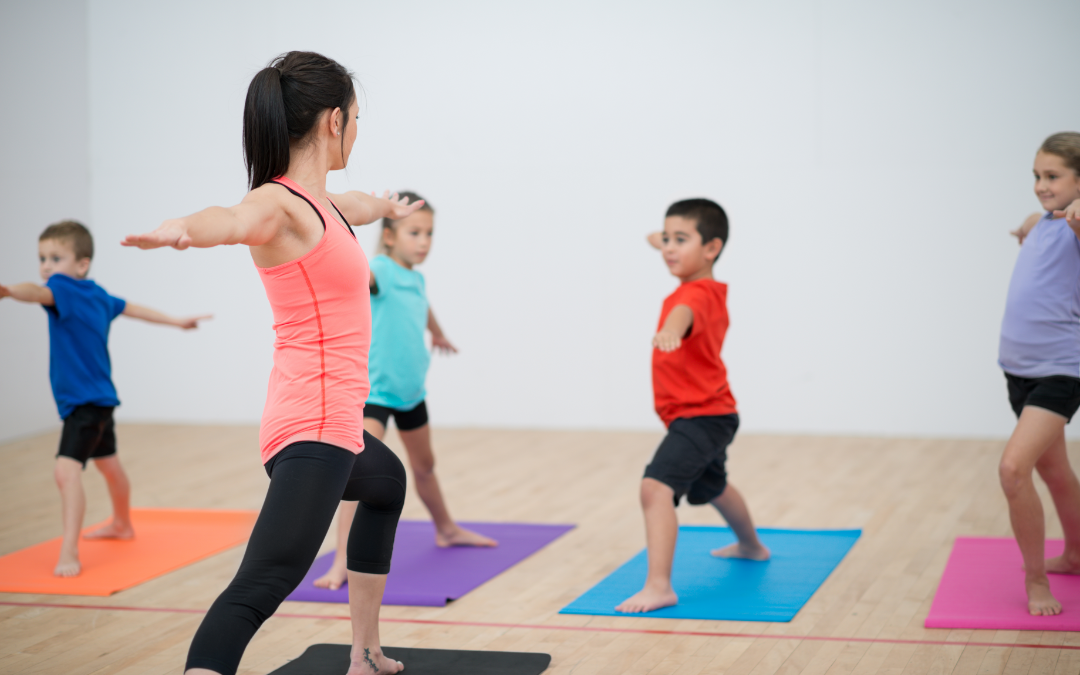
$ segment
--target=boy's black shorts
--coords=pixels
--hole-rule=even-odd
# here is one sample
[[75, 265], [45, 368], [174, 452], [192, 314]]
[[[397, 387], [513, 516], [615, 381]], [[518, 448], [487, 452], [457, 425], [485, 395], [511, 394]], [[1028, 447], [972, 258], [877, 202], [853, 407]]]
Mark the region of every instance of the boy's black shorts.
[[659, 481], [675, 490], [674, 499], [676, 506], [684, 494], [690, 504], [704, 504], [721, 495], [726, 488], [727, 480], [725, 465], [727, 448], [735, 436], [739, 423], [737, 414], [676, 419], [669, 425], [668, 432], [658, 448], [650, 464], [646, 467], [644, 477]]
[[1015, 414], [1019, 417], [1024, 406], [1029, 405], [1045, 409], [1058, 414], [1070, 421], [1080, 407], [1080, 379], [1068, 376], [1054, 376], [1038, 378], [1025, 378], [1016, 376], [1006, 372], [1009, 400]]
[[87, 404], [76, 407], [69, 416], [65, 418], [57, 457], [64, 456], [80, 462], [84, 467], [89, 459], [99, 459], [116, 454], [116, 441], [114, 429], [113, 408]]
[[409, 410], [403, 411], [372, 404], [365, 404], [363, 417], [377, 419], [385, 428], [391, 415], [394, 417], [395, 423], [399, 431], [411, 431], [428, 424], [429, 420], [425, 401], [421, 401], [418, 405]]

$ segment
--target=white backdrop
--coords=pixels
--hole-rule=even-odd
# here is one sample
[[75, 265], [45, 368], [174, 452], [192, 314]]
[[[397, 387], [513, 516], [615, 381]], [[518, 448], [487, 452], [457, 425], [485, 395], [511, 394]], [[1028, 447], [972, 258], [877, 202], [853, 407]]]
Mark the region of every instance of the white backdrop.
[[[1072, 74], [1080, 4], [1069, 0], [995, 3], [959, 2], [594, 3], [280, 2], [141, 3], [89, 1], [90, 224], [100, 245], [92, 274], [113, 293], [171, 313], [215, 312], [217, 318], [194, 334], [118, 319], [111, 344], [124, 421], [257, 422], [261, 410], [273, 341], [269, 309], [245, 249], [138, 252], [114, 245], [121, 236], [209, 205], [235, 203], [245, 193], [240, 134], [244, 93], [251, 76], [278, 52], [315, 49], [354, 69], [365, 93], [351, 167], [330, 180], [332, 189], [416, 189], [437, 208], [435, 248], [424, 271], [432, 305], [460, 355], [433, 359], [428, 397], [434, 424], [446, 426], [659, 429], [651, 404], [649, 343], [663, 297], [677, 284], [644, 240], [673, 199], [707, 195], [725, 205], [733, 232], [715, 273], [729, 284], [733, 323], [724, 353], [746, 431], [948, 436], [1005, 436], [1013, 425], [995, 352], [1005, 293], [1017, 247], [1007, 232], [1035, 208], [1029, 173], [1034, 152], [1046, 134], [1080, 127], [1080, 94]], [[5, 330], [19, 340], [41, 340], [42, 325], [22, 322]], [[24, 238], [32, 241], [44, 223], [30, 222]], [[360, 236], [373, 253], [375, 229]], [[43, 360], [32, 371], [46, 378]]]

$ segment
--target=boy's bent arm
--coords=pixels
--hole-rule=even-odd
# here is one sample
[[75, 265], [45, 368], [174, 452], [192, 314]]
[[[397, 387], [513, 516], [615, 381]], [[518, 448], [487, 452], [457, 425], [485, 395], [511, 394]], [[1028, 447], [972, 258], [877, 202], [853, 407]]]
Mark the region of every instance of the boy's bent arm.
[[0, 285], [0, 298], [7, 297], [11, 297], [16, 300], [28, 303], [36, 303], [46, 306], [55, 306], [55, 301], [52, 291], [47, 287], [28, 282], [7, 286]]
[[653, 339], [653, 345], [662, 351], [667, 352], [673, 351], [679, 348], [682, 340], [688, 333], [693, 324], [693, 313], [690, 307], [686, 305], [677, 305], [670, 312], [663, 326]]
[[126, 303], [123, 313], [126, 316], [153, 323], [175, 326], [185, 330], [197, 328], [199, 321], [212, 318], [212, 315], [203, 315], [194, 317], [180, 318], [175, 318], [153, 309], [137, 305], [130, 303]]

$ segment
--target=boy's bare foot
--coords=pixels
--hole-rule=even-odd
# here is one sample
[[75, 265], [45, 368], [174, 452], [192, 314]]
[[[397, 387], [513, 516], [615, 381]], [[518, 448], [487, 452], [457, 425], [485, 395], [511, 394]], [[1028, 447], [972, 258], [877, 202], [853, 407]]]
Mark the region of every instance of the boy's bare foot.
[[1070, 555], [1067, 551], [1063, 555], [1047, 559], [1045, 563], [1046, 572], [1054, 574], [1080, 574], [1080, 555], [1074, 554]]
[[54, 570], [54, 575], [60, 577], [75, 577], [81, 573], [81, 565], [77, 555], [61, 550], [58, 562]]
[[376, 647], [375, 649], [364, 648], [359, 655], [355, 655], [355, 648], [351, 661], [351, 665], [346, 675], [373, 675], [377, 673], [397, 673], [403, 670], [404, 666], [401, 662], [388, 658], [382, 653], [381, 648]]
[[666, 589], [655, 589], [647, 586], [615, 607], [615, 611], [626, 613], [641, 613], [653, 611], [669, 606], [675, 606], [678, 602], [678, 597], [670, 586]]
[[745, 559], [755, 561], [767, 561], [770, 557], [771, 553], [768, 548], [759, 543], [755, 546], [745, 546], [740, 543], [736, 543], [717, 549], [711, 551], [711, 556], [722, 558], [730, 558]]
[[485, 547], [497, 547], [497, 541], [478, 533], [455, 525], [455, 530], [446, 534], [436, 531], [436, 546], [444, 548], [458, 546]]
[[124, 524], [119, 524], [114, 520], [109, 523], [93, 531], [84, 534], [83, 538], [88, 540], [101, 539], [114, 539], [125, 540], [132, 539], [135, 535], [133, 528], [130, 523]]
[[347, 581], [347, 569], [344, 560], [339, 566], [336, 558], [330, 569], [323, 575], [314, 580], [313, 585], [317, 587], [332, 590], [337, 590]]
[[1032, 616], [1051, 616], [1060, 614], [1062, 610], [1062, 606], [1051, 594], [1048, 581], [1044, 580], [1040, 581], [1025, 581], [1026, 588], [1029, 601], [1029, 611]]

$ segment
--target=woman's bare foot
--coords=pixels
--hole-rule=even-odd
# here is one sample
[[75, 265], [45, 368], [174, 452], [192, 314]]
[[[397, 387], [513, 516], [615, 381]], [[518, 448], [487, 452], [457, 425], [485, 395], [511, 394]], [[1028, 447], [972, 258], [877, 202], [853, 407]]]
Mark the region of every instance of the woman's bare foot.
[[346, 563], [343, 558], [340, 562], [335, 558], [331, 568], [323, 575], [314, 580], [313, 585], [317, 587], [332, 590], [337, 590], [347, 581], [347, 572]]
[[735, 543], [718, 549], [712, 550], [711, 555], [715, 557], [745, 559], [755, 561], [767, 561], [771, 554], [768, 548], [759, 543], [755, 546], [745, 546], [740, 543]]
[[135, 535], [133, 528], [130, 523], [119, 523], [114, 519], [109, 523], [93, 531], [84, 534], [83, 538], [88, 540], [99, 539], [114, 539], [125, 540], [132, 539]]
[[1080, 554], [1072, 553], [1066, 551], [1063, 555], [1047, 559], [1045, 563], [1046, 572], [1053, 574], [1080, 574]]
[[1034, 616], [1051, 616], [1060, 614], [1062, 610], [1062, 606], [1051, 594], [1048, 580], [1044, 578], [1040, 581], [1032, 581], [1028, 580], [1025, 582], [1029, 603], [1029, 613]]
[[377, 673], [397, 673], [403, 670], [404, 666], [401, 662], [388, 658], [382, 653], [381, 648], [377, 647], [373, 649], [364, 648], [359, 655], [355, 654], [355, 648], [352, 656], [350, 668], [346, 675], [373, 675]]
[[58, 562], [54, 570], [54, 575], [60, 577], [75, 577], [81, 573], [81, 565], [77, 553], [72, 553], [62, 549], [59, 558]]
[[454, 525], [455, 530], [445, 533], [436, 531], [436, 546], [444, 548], [458, 546], [485, 547], [497, 547], [497, 541], [473, 531]]
[[666, 588], [655, 588], [647, 584], [644, 588], [615, 607], [615, 611], [627, 613], [641, 613], [653, 611], [664, 607], [676, 605], [679, 599], [669, 584]]

